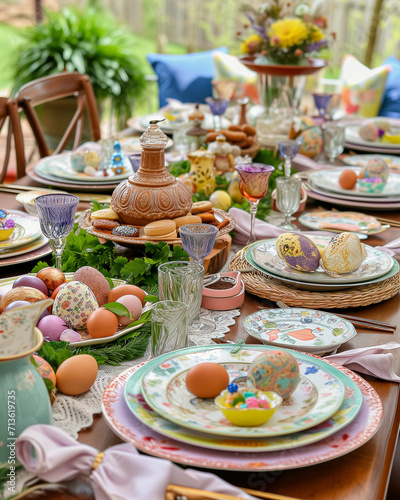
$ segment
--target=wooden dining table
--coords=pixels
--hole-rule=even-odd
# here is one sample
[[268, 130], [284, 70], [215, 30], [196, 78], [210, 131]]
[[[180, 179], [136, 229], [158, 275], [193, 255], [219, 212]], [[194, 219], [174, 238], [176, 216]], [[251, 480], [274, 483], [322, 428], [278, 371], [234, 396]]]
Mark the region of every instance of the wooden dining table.
[[[383, 403], [383, 419], [379, 430], [369, 441], [348, 454], [320, 464], [285, 471], [261, 472], [213, 471], [221, 477], [238, 486], [308, 500], [385, 500], [394, 457], [400, 421], [399, 384], [381, 380], [370, 376], [363, 376], [377, 392]], [[358, 334], [338, 350], [346, 350], [382, 344], [392, 341], [400, 342], [400, 293], [392, 298], [383, 302], [364, 307], [331, 311], [344, 313], [399, 325], [393, 334], [358, 329]], [[79, 441], [93, 446], [100, 450], [122, 442], [120, 438], [110, 429], [102, 415], [94, 415], [94, 424], [80, 432]], [[249, 344], [258, 343], [243, 330], [242, 319], [262, 307], [277, 307], [274, 303], [246, 292], [245, 300], [235, 324], [226, 335], [225, 339], [236, 341], [240, 339]], [[61, 489], [45, 492], [40, 498], [90, 498], [91, 494], [87, 486], [79, 488], [76, 483], [69, 483], [61, 495]], [[400, 236], [400, 228], [391, 228], [381, 233], [370, 237], [365, 241], [372, 246], [383, 245]], [[20, 275], [30, 271], [36, 262], [29, 262], [0, 269], [0, 277]], [[24, 209], [15, 199], [15, 194], [0, 192], [0, 207], [8, 209]], [[400, 211], [383, 213], [386, 217], [400, 222]], [[22, 185], [37, 185], [30, 179], [26, 177], [15, 182]], [[311, 201], [306, 210], [321, 210], [320, 206]], [[362, 211], [371, 215], [382, 215], [382, 212]], [[81, 203], [79, 209], [88, 208], [88, 203]], [[323, 204], [322, 209], [332, 208]], [[299, 224], [300, 229], [306, 229]], [[155, 468], [155, 481], [157, 473]]]

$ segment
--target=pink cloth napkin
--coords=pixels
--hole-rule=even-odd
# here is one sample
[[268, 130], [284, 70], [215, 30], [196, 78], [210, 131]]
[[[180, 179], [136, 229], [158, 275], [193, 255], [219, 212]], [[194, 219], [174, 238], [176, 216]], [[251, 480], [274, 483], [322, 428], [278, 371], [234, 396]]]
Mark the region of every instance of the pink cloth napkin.
[[400, 378], [394, 371], [395, 360], [393, 355], [390, 351], [394, 351], [400, 348], [400, 344], [396, 342], [390, 342], [385, 344], [371, 347], [361, 348], [350, 350], [337, 354], [323, 357], [324, 360], [331, 360], [352, 370], [365, 374], [374, 376], [381, 379], [396, 382], [400, 382]]
[[91, 482], [96, 500], [164, 500], [164, 496], [167, 485], [173, 484], [226, 494], [245, 499], [256, 499], [233, 486], [213, 474], [195, 471], [190, 469], [185, 470], [167, 460], [147, 456], [139, 454], [134, 445], [128, 443], [114, 446], [105, 450], [103, 459], [96, 469], [92, 470], [93, 463], [99, 451], [91, 446], [79, 443], [60, 429], [49, 425], [33, 425], [22, 432], [16, 443], [16, 450], [18, 458], [25, 468], [47, 482], [57, 482], [71, 479], [79, 475], [90, 475]]
[[[230, 208], [229, 213], [236, 221], [235, 231], [236, 235], [233, 241], [235, 244], [244, 245], [247, 243], [250, 234], [251, 216], [248, 212], [237, 208]], [[255, 235], [257, 240], [260, 240], [268, 238], [275, 238], [288, 231], [263, 221], [256, 219], [255, 222]], [[297, 230], [303, 234], [323, 235], [334, 236], [333, 233], [322, 231], [310, 231], [304, 232]]]
[[384, 252], [393, 257], [396, 256], [400, 255], [400, 238], [398, 238], [394, 240], [383, 246], [374, 247]]

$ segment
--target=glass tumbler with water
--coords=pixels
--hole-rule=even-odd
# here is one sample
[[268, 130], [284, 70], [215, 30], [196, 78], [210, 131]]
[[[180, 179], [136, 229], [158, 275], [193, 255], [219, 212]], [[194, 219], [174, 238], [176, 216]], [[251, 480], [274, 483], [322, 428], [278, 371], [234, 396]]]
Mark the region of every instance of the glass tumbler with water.
[[283, 229], [291, 231], [296, 231], [299, 229], [290, 222], [290, 217], [299, 209], [301, 190], [301, 179], [297, 177], [280, 177], [276, 179], [276, 202], [278, 210], [284, 214], [285, 218], [284, 222], [279, 226]]
[[151, 355], [153, 357], [179, 349], [183, 348], [188, 346], [188, 320], [187, 305], [181, 302], [167, 300], [155, 303], [152, 309], [151, 324]]

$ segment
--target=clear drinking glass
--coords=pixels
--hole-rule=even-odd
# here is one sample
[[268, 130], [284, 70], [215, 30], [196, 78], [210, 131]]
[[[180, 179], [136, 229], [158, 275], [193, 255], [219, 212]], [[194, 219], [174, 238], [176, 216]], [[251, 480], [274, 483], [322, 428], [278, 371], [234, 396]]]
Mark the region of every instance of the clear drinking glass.
[[151, 356], [154, 357], [179, 349], [183, 348], [188, 346], [188, 320], [187, 305], [182, 302], [166, 300], [154, 304], [151, 315]]
[[285, 218], [284, 222], [279, 227], [286, 230], [293, 231], [297, 231], [298, 228], [290, 222], [290, 217], [299, 209], [301, 190], [301, 179], [297, 177], [280, 177], [276, 179], [276, 202], [278, 210], [284, 214]]
[[345, 133], [345, 127], [339, 123], [330, 122], [325, 124], [323, 128], [323, 136], [324, 152], [331, 162], [334, 162], [337, 157], [344, 151]]
[[281, 140], [277, 141], [278, 146], [281, 157], [284, 159], [284, 172], [286, 177], [290, 177], [291, 174], [292, 160], [297, 153], [302, 143], [301, 141], [297, 140], [292, 140], [286, 139], [288, 140]]
[[203, 283], [205, 271], [203, 265], [192, 262], [178, 261], [173, 261], [159, 265], [158, 272], [159, 296], [160, 300], [166, 300], [179, 301], [185, 303], [188, 307], [188, 320], [190, 324], [199, 314], [202, 300]]
[[251, 164], [241, 164], [234, 166], [239, 175], [240, 180], [239, 187], [241, 194], [249, 201], [250, 205], [251, 220], [250, 235], [247, 245], [256, 241], [255, 232], [255, 217], [257, 210], [257, 206], [259, 202], [265, 195], [268, 189], [268, 183], [271, 173], [275, 170], [273, 166], [262, 164], [255, 163]]
[[207, 224], [190, 224], [188, 225], [184, 225], [179, 228], [179, 233], [181, 240], [183, 249], [188, 253], [193, 262], [203, 264], [204, 259], [213, 249], [217, 233], [219, 231], [217, 227]]
[[227, 99], [219, 98], [207, 97], [205, 100], [209, 106], [210, 110], [213, 115], [213, 122], [215, 131], [218, 131], [222, 129], [222, 122], [221, 117], [225, 112], [231, 100]]
[[47, 194], [35, 198], [35, 205], [37, 209], [42, 233], [49, 239], [49, 245], [53, 252], [55, 259], [55, 266], [61, 271], [62, 263], [62, 255], [66, 242], [66, 238], [72, 230], [74, 226], [76, 212], [79, 202], [78, 196], [67, 194]]
[[183, 155], [187, 154], [189, 150], [189, 139], [186, 133], [190, 128], [192, 126], [182, 118], [177, 118], [170, 122], [173, 134], [172, 138], [174, 145], [174, 149]]

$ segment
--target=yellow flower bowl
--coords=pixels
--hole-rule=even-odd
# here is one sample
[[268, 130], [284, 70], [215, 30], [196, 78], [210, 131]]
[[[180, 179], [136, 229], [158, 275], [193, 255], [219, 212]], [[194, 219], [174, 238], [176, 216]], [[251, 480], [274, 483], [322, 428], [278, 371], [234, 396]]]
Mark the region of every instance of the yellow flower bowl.
[[267, 422], [273, 415], [277, 409], [282, 403], [283, 399], [280, 395], [272, 391], [257, 391], [256, 394], [257, 398], [264, 394], [268, 400], [271, 406], [270, 408], [234, 408], [225, 406], [226, 399], [229, 394], [228, 390], [223, 390], [220, 395], [216, 397], [214, 401], [225, 417], [234, 425], [244, 427], [250, 427], [259, 426]]
[[13, 228], [5, 229], [0, 229], [0, 241], [4, 241], [8, 239], [12, 234], [15, 228], [14, 226]]

